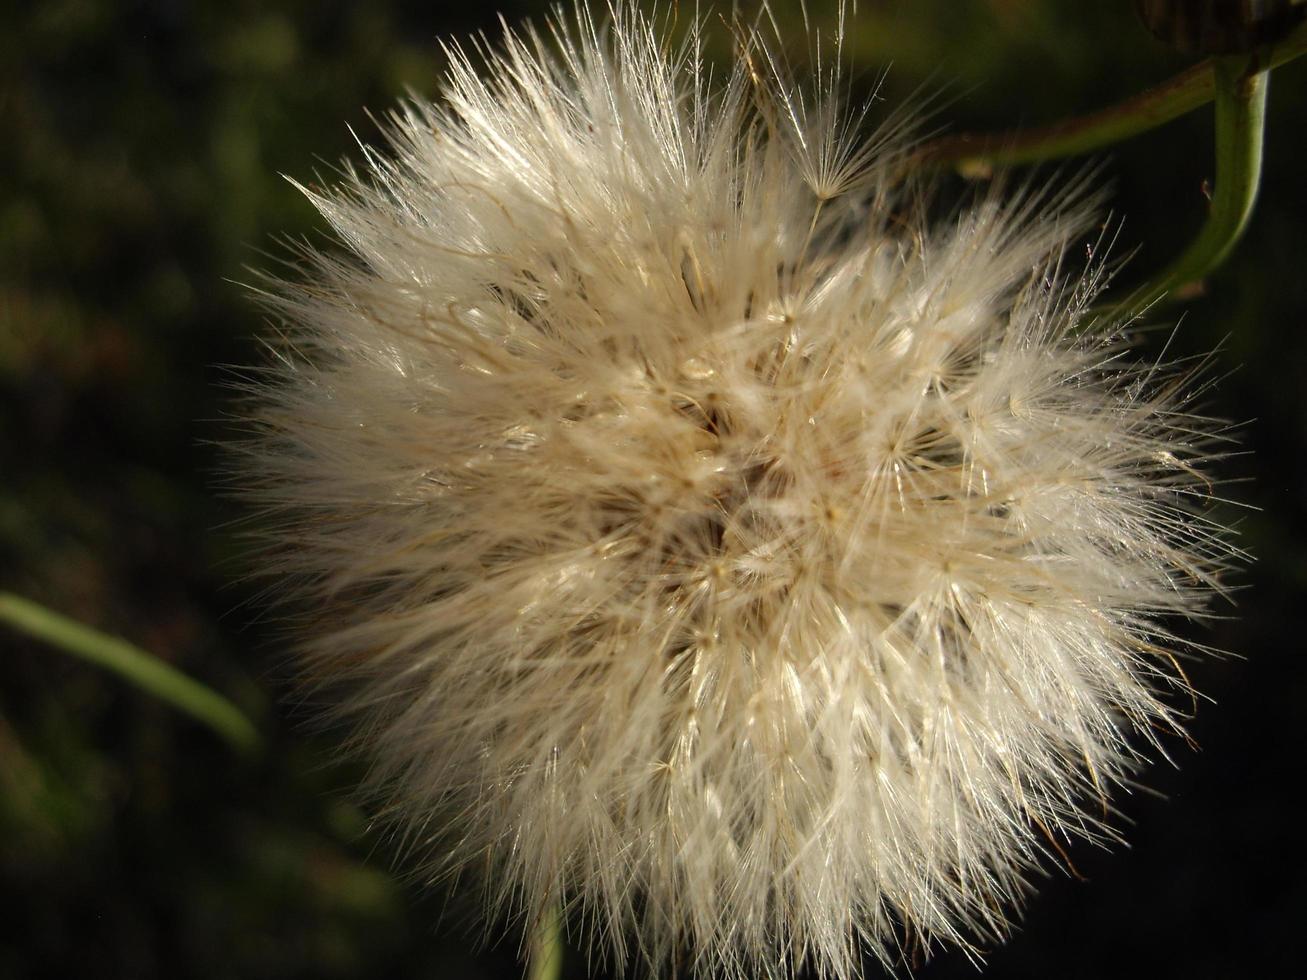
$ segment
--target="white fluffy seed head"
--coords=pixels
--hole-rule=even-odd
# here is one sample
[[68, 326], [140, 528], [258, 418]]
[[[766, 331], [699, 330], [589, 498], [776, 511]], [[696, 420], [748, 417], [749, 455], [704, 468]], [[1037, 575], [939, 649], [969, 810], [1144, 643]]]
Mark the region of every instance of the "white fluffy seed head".
[[714, 78], [695, 41], [673, 50], [626, 4], [601, 28], [580, 10], [549, 37], [511, 33], [482, 75], [456, 50], [442, 102], [409, 104], [392, 119], [391, 148], [335, 189], [307, 191], [349, 251], [344, 257], [308, 252], [307, 284], [280, 286], [273, 301], [286, 320], [279, 362], [255, 384], [255, 435], [241, 447], [245, 492], [272, 517], [272, 567], [321, 618], [304, 647], [304, 676], [374, 764], [373, 787], [437, 875], [476, 870], [492, 902], [536, 918], [561, 902], [616, 961], [687, 962], [702, 976], [856, 976], [862, 948], [891, 959], [901, 933], [962, 943], [999, 936], [1027, 871], [1069, 835], [1104, 837], [1105, 795], [1135, 757], [1126, 736], [1173, 722], [1159, 695], [1181, 683], [1159, 617], [1196, 614], [1229, 548], [1196, 510], [1207, 431], [1170, 384], [1123, 360], [1120, 343], [1083, 316], [1098, 274], [1064, 275], [1057, 256], [1087, 225], [1083, 194], [993, 193], [933, 228], [902, 180], [902, 140], [858, 142], [837, 106], [835, 83], [802, 94], [747, 31], [733, 70]]

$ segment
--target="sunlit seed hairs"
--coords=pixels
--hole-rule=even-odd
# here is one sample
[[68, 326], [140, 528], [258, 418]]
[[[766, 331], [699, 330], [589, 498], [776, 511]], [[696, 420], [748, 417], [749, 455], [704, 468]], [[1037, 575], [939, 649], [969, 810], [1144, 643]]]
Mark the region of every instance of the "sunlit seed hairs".
[[583, 10], [558, 18], [549, 34], [509, 33], [481, 73], [455, 48], [441, 102], [410, 102], [391, 118], [389, 147], [333, 188], [306, 190], [347, 251], [306, 253], [301, 278], [270, 291], [284, 326], [276, 363], [252, 382], [252, 435], [240, 448], [240, 481], [269, 521], [271, 568], [317, 619], [302, 644], [304, 682], [372, 764], [371, 790], [435, 877], [472, 872], [492, 908], [536, 919], [556, 906], [618, 965], [634, 958], [707, 977], [787, 976], [804, 963], [824, 977], [856, 977], [864, 951], [893, 961], [903, 936], [974, 945], [1000, 937], [1028, 872], [1074, 836], [1106, 838], [1107, 793], [1137, 758], [1128, 736], [1173, 725], [1165, 694], [1183, 685], [1161, 617], [1198, 614], [1230, 549], [1199, 511], [1211, 425], [1189, 413], [1181, 385], [1127, 359], [1120, 336], [1085, 315], [1102, 270], [1069, 271], [1058, 258], [1088, 227], [1091, 208], [1078, 190], [989, 193], [935, 225], [903, 177], [905, 140], [893, 124], [865, 143], [839, 105], [838, 79], [798, 86], [753, 32], [740, 30], [734, 67], [714, 75], [695, 35], [678, 47], [622, 3], [600, 25]]

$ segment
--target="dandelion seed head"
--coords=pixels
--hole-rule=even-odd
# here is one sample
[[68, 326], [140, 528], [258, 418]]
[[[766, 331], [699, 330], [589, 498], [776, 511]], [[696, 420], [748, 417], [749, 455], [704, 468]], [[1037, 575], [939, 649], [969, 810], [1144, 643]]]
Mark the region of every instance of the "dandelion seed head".
[[1164, 693], [1181, 686], [1164, 617], [1197, 614], [1230, 549], [1198, 508], [1211, 426], [1190, 414], [1181, 388], [1129, 359], [1120, 338], [1086, 316], [1102, 265], [1068, 272], [1059, 256], [1091, 223], [1093, 199], [1077, 189], [992, 192], [935, 224], [903, 179], [902, 120], [866, 138], [840, 105], [837, 77], [803, 93], [757, 37], [745, 31], [733, 70], [714, 76], [692, 40], [677, 48], [629, 6], [618, 4], [603, 27], [580, 9], [545, 33], [509, 33], [481, 71], [456, 47], [441, 102], [412, 101], [389, 120], [390, 145], [332, 189], [306, 188], [346, 252], [305, 251], [305, 275], [268, 298], [286, 324], [277, 362], [254, 386], [254, 436], [241, 447], [244, 491], [271, 520], [270, 566], [320, 619], [303, 646], [304, 677], [373, 765], [372, 788], [436, 876], [478, 871], [493, 906], [535, 917], [562, 903], [618, 964], [633, 954], [663, 965], [684, 948], [701, 976], [787, 975], [806, 963], [824, 977], [856, 977], [862, 949], [893, 961], [903, 934], [971, 946], [1001, 936], [1030, 871], [1070, 836], [1109, 839], [1105, 796], [1137, 758], [1130, 734], [1173, 724]]

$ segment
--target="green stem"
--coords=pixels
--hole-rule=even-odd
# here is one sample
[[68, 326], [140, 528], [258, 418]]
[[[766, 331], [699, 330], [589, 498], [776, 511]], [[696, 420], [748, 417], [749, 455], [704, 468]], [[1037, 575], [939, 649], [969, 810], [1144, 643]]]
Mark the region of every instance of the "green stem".
[[[1218, 65], [1227, 59], [1207, 59], [1156, 87], [1107, 108], [1045, 127], [988, 134], [958, 134], [927, 142], [910, 158], [914, 165], [951, 166], [966, 174], [984, 174], [994, 167], [1031, 163], [1092, 152], [1162, 125], [1209, 102], [1216, 96]], [[1260, 66], [1269, 70], [1307, 53], [1307, 24], [1303, 25], [1260, 54]]]
[[0, 591], [0, 621], [62, 650], [112, 671], [211, 727], [242, 752], [251, 752], [258, 748], [260, 737], [254, 725], [235, 705], [208, 688], [148, 653], [122, 640], [99, 632], [26, 599]]
[[1197, 282], [1221, 264], [1243, 235], [1254, 206], [1260, 179], [1269, 72], [1254, 57], [1234, 56], [1217, 59], [1215, 68], [1216, 84], [1215, 123], [1215, 183], [1209, 214], [1201, 232], [1175, 260], [1113, 309], [1118, 314], [1142, 310], [1163, 297], [1183, 298], [1184, 287]]
[[556, 907], [551, 907], [536, 924], [532, 932], [529, 956], [529, 980], [558, 980], [561, 976], [564, 950], [561, 915]]

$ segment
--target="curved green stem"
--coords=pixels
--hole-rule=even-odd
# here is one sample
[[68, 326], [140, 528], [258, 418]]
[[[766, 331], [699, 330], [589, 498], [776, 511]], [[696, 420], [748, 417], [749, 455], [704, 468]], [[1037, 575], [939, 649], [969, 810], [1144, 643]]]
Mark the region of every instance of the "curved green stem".
[[532, 932], [529, 954], [529, 967], [528, 980], [558, 980], [561, 976], [564, 950], [561, 915], [557, 908], [552, 906], [536, 924]]
[[1269, 72], [1245, 57], [1226, 57], [1217, 61], [1216, 154], [1216, 183], [1212, 195], [1212, 207], [1198, 237], [1169, 265], [1138, 290], [1132, 299], [1133, 307], [1142, 308], [1167, 294], [1198, 281], [1224, 261], [1242, 237], [1257, 198], [1257, 188], [1261, 181], [1261, 151], [1266, 115], [1266, 91], [1270, 84]]
[[14, 628], [69, 653], [108, 669], [206, 724], [242, 752], [252, 752], [259, 746], [260, 738], [256, 728], [238, 708], [220, 695], [148, 653], [122, 640], [99, 632], [17, 595], [0, 592], [0, 620]]
[[1202, 279], [1228, 256], [1244, 232], [1256, 201], [1260, 178], [1269, 72], [1254, 58], [1231, 56], [1216, 61], [1215, 148], [1215, 183], [1209, 214], [1201, 232], [1173, 262], [1112, 309], [1116, 314], [1142, 310], [1163, 297], [1182, 298], [1185, 287]]
[[[1209, 59], [1138, 95], [1104, 109], [1044, 127], [987, 134], [958, 134], [927, 142], [910, 158], [913, 165], [951, 166], [966, 174], [984, 174], [993, 167], [1031, 163], [1092, 152], [1159, 126], [1197, 108], [1216, 97], [1218, 66], [1224, 59]], [[1307, 53], [1307, 24], [1303, 25], [1259, 54], [1262, 69], [1271, 69]]]

